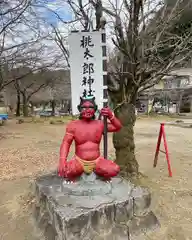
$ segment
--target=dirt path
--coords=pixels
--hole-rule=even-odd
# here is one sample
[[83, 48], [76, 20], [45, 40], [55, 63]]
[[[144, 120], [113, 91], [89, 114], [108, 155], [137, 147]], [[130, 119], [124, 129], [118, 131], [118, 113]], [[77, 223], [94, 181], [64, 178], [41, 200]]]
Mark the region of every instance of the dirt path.
[[[34, 240], [41, 239], [38, 232], [33, 232], [33, 224], [28, 216], [26, 202], [27, 202], [30, 183], [30, 179], [37, 174], [42, 171], [46, 172], [55, 169], [57, 165], [58, 159], [59, 146], [63, 136], [64, 130], [64, 126], [59, 125], [41, 124], [25, 124], [17, 125], [14, 121], [10, 121], [7, 126], [1, 127], [0, 142], [0, 179], [1, 183], [0, 188], [0, 240]], [[170, 126], [166, 126], [166, 130], [173, 171], [173, 178], [168, 177], [167, 167], [163, 153], [159, 158], [157, 169], [152, 169], [154, 152], [159, 128], [159, 123], [153, 120], [138, 120], [135, 129], [136, 153], [140, 165], [140, 169], [147, 177], [142, 179], [142, 182], [150, 187], [153, 195], [153, 204], [152, 206], [162, 225], [161, 229], [148, 235], [147, 239], [154, 240], [158, 239], [163, 240], [172, 240], [170, 239], [183, 240], [192, 239], [192, 180], [190, 177], [192, 174], [192, 147], [192, 129], [187, 129]], [[110, 156], [114, 152], [111, 143], [111, 139], [109, 139]]]

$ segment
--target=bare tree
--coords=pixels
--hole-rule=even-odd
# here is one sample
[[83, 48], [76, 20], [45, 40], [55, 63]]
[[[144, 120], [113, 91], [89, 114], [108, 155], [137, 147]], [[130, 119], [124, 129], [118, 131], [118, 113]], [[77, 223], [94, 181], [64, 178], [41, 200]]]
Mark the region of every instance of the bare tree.
[[[12, 82], [12, 80], [5, 79], [5, 73], [8, 67], [8, 65], [5, 57], [7, 56], [6, 52], [10, 50], [15, 48], [16, 50], [20, 45], [21, 47], [21, 43], [15, 43], [8, 46], [7, 45], [6, 43], [7, 39], [7, 35], [12, 36], [13, 36], [14, 29], [19, 23], [25, 12], [29, 6], [30, 5], [30, 1], [26, 0], [21, 0], [15, 1], [13, 4], [13, 1], [6, 1], [2, 0], [1, 2], [0, 0], [0, 91], [6, 86]], [[10, 43], [10, 38], [9, 41]]]
[[[0, 1], [0, 91], [7, 86], [12, 83], [13, 83], [15, 79], [9, 78], [7, 77], [7, 73], [14, 67], [18, 64], [19, 65], [22, 57], [23, 58], [26, 54], [25, 58], [30, 58], [30, 54], [32, 57], [36, 51], [38, 51], [39, 47], [49, 34], [48, 30], [42, 20], [38, 15], [38, 8], [41, 1], [31, 0], [17, 0], [15, 1]], [[45, 41], [44, 46], [45, 48]]]
[[[112, 40], [118, 52], [116, 58], [115, 69], [113, 65], [109, 71], [109, 92], [112, 100], [115, 106], [115, 111], [117, 115], [121, 120], [123, 127], [119, 133], [115, 133], [113, 139], [114, 146], [116, 150], [116, 159], [118, 164], [123, 167], [125, 173], [138, 173], [138, 164], [135, 158], [134, 149], [133, 127], [135, 123], [135, 105], [138, 93], [155, 85], [165, 75], [169, 74], [170, 71], [191, 57], [192, 49], [192, 36], [190, 28], [182, 34], [176, 33], [175, 28], [184, 8], [180, 7], [182, 2], [178, 0], [172, 8], [168, 8], [166, 5], [162, 5], [156, 1], [124, 1], [124, 10], [129, 18], [122, 20], [117, 14], [115, 17], [115, 36]], [[147, 7], [148, 11], [144, 12]], [[154, 9], [156, 12], [154, 16]]]
[[5, 89], [12, 88], [16, 88], [17, 102], [17, 115], [20, 115], [20, 104], [23, 103], [23, 113], [25, 117], [28, 113], [28, 106], [31, 98], [40, 90], [45, 87], [52, 80], [44, 73], [48, 71], [47, 68], [52, 68], [57, 67], [56, 61], [59, 59], [57, 54], [53, 54], [54, 50], [52, 47], [47, 44], [46, 39], [49, 34], [49, 30], [42, 17], [41, 11], [39, 11], [42, 6], [46, 6], [46, 1], [27, 0], [5, 1], [0, 1], [0, 92]]
[[64, 37], [58, 28], [53, 25], [52, 24], [53, 34], [52, 32], [53, 36], [52, 34], [53, 41], [55, 41], [55, 42], [61, 51], [65, 61], [66, 61], [67, 68], [68, 67], [70, 67], [69, 60], [69, 51], [67, 47], [66, 41], [66, 37]]
[[[50, 71], [48, 68], [53, 67], [54, 63], [50, 64], [52, 65], [42, 65], [37, 67], [27, 66], [22, 65], [22, 66], [18, 68], [12, 69], [11, 74], [13, 79], [14, 78], [15, 79], [14, 84], [17, 94], [17, 100], [18, 101], [22, 100], [19, 98], [22, 98], [23, 112], [23, 116], [28, 116], [28, 109], [31, 98], [41, 90], [46, 88], [47, 86], [52, 85], [54, 80]], [[17, 101], [17, 110], [16, 112], [19, 113], [20, 104]]]

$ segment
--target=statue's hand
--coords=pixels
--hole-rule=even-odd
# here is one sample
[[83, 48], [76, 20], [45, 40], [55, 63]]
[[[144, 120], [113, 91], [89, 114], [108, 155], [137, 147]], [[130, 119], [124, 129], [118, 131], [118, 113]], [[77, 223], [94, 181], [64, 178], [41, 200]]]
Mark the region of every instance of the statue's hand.
[[109, 107], [105, 107], [101, 109], [101, 115], [104, 116], [105, 116], [110, 119], [113, 118], [113, 113]]
[[65, 162], [63, 161], [60, 160], [59, 166], [58, 169], [58, 175], [61, 177], [65, 176], [64, 175], [65, 170], [66, 166], [66, 163], [65, 165], [66, 160]]

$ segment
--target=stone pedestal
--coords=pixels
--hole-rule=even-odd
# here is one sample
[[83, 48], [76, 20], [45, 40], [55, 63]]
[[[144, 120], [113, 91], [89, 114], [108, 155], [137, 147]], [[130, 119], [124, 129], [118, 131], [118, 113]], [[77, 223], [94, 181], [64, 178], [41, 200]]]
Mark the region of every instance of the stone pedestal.
[[35, 194], [36, 196], [35, 217], [39, 226], [44, 233], [46, 240], [123, 240], [136, 239], [137, 235], [159, 225], [158, 221], [154, 214], [150, 211], [151, 196], [147, 189], [135, 187], [130, 183], [118, 177], [117, 178], [113, 178], [111, 183], [107, 183], [97, 178], [93, 174], [89, 176], [84, 175], [80, 180], [75, 183], [67, 183], [62, 179], [53, 174], [50, 174], [37, 179], [35, 184], [36, 188]]

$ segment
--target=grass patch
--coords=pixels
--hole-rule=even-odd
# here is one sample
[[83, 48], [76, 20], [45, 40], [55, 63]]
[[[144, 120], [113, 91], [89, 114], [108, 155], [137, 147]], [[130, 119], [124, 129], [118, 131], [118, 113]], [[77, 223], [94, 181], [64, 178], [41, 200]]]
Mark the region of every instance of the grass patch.
[[64, 124], [69, 122], [70, 121], [74, 120], [75, 119], [71, 116], [64, 116], [62, 117], [53, 117], [49, 118], [49, 123], [52, 124]]
[[52, 119], [48, 122], [51, 124], [63, 124], [69, 121], [70, 120], [60, 119]]
[[4, 124], [4, 122], [1, 118], [0, 120], [0, 126], [3, 126]]
[[66, 123], [70, 121], [75, 119], [75, 118], [71, 116], [53, 117], [45, 117], [33, 116], [31, 117], [20, 117], [16, 118], [16, 120], [18, 124], [27, 123], [35, 123], [33, 124], [40, 123], [44, 123], [57, 124], [61, 124]]
[[150, 114], [145, 114], [137, 115], [137, 120], [143, 120], [147, 119], [156, 120], [162, 120], [160, 119], [165, 120], [176, 119], [183, 118], [181, 119], [185, 118], [181, 115], [175, 114], [160, 114], [152, 113]]

